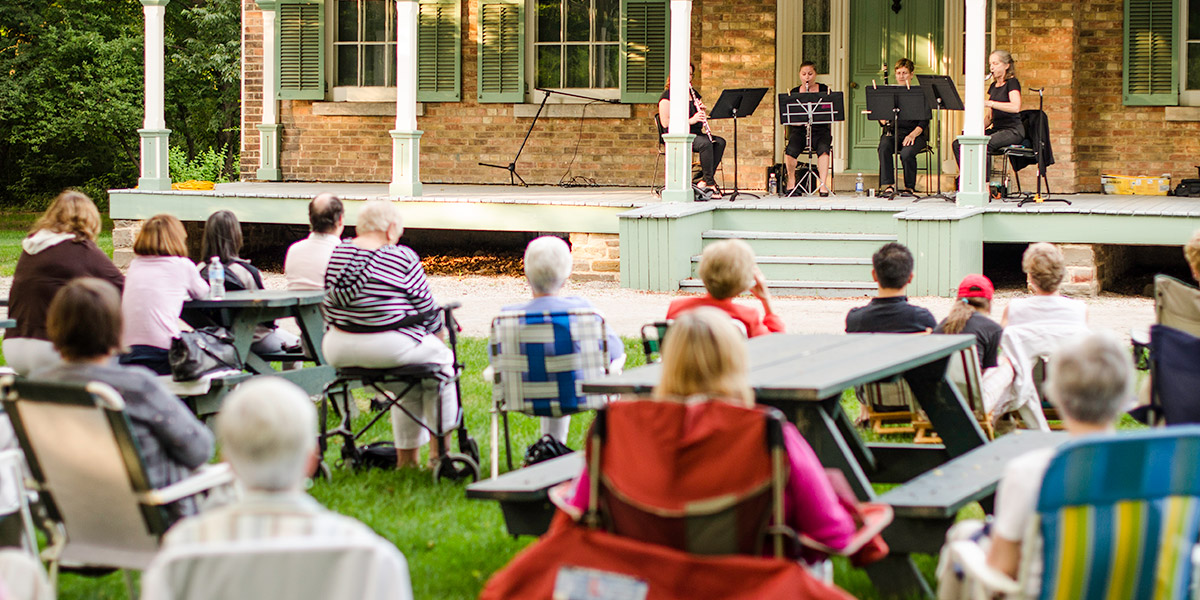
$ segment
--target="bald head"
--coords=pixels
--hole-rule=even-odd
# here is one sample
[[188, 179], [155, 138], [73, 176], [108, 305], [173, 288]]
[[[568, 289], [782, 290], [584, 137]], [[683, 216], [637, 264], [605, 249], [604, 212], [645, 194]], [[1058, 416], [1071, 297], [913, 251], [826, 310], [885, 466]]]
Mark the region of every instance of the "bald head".
[[344, 215], [343, 205], [338, 197], [331, 193], [320, 193], [309, 203], [309, 220], [312, 231], [317, 233], [332, 234], [340, 235], [343, 227]]

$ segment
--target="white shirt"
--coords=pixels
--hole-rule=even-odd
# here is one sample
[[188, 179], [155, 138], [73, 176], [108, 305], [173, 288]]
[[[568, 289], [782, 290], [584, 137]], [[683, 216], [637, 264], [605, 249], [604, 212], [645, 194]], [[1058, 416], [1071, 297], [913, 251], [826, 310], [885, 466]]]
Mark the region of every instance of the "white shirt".
[[992, 535], [1021, 544], [1021, 560], [1028, 568], [1023, 574], [1030, 597], [1038, 597], [1043, 566], [1040, 534], [1029, 535], [1036, 516], [1036, 506], [1045, 473], [1057, 449], [1052, 447], [1035, 450], [1016, 457], [1007, 464], [996, 492]]
[[289, 247], [285, 258], [284, 269], [288, 290], [324, 290], [325, 273], [333, 251], [340, 242], [338, 235], [312, 232], [306, 239], [296, 242]]
[[1086, 304], [1082, 301], [1055, 294], [1043, 296], [1037, 295], [1014, 299], [1009, 304], [1007, 309], [1008, 325], [1022, 325], [1035, 323], [1039, 324], [1052, 322], [1086, 327], [1087, 322]]

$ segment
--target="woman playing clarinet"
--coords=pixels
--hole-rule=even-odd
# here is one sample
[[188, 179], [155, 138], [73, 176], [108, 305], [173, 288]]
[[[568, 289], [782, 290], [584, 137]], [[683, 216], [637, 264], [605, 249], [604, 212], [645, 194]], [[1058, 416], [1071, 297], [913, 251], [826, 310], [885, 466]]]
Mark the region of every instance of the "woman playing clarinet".
[[[811, 152], [817, 155], [818, 170], [820, 181], [818, 185], [819, 195], [823, 197], [829, 195], [828, 181], [831, 159], [832, 134], [830, 123], [812, 125], [811, 137]], [[796, 187], [795, 174], [800, 154], [810, 152], [808, 126], [803, 126], [791, 126], [785, 151], [785, 163], [787, 170], [788, 195]], [[814, 62], [803, 61], [798, 72], [802, 84], [790, 90], [792, 94], [805, 93], [829, 93], [829, 87], [825, 84], [814, 81], [817, 75]]]
[[[900, 137], [899, 150], [904, 177], [903, 194], [913, 195], [917, 177], [917, 156], [927, 145], [929, 120], [898, 120], [896, 128]], [[896, 141], [892, 134], [889, 121], [883, 121], [885, 128], [880, 140], [878, 148], [879, 165], [880, 169], [879, 176], [881, 195], [892, 197], [895, 195], [894, 166], [894, 154], [896, 150]], [[909, 86], [915, 69], [914, 62], [907, 58], [902, 58], [893, 66], [897, 85]]]
[[[689, 93], [690, 97], [688, 122], [690, 131], [695, 137], [693, 143], [693, 151], [699, 154], [702, 173], [700, 181], [696, 183], [697, 187], [712, 189], [711, 199], [721, 199], [721, 191], [715, 182], [715, 172], [722, 159], [726, 143], [724, 138], [713, 135], [708, 123], [707, 112], [699, 93], [692, 87], [689, 76]], [[668, 128], [670, 121], [670, 83], [668, 79], [666, 88], [660, 98], [658, 110], [661, 123], [664, 128]], [[694, 62], [690, 67], [690, 76], [694, 76]]]
[[[999, 154], [1002, 149], [1008, 146], [1021, 144], [1027, 136], [1020, 117], [1022, 104], [1020, 84], [1015, 75], [1015, 61], [1007, 50], [995, 50], [989, 57], [989, 78], [993, 80], [988, 89], [984, 116], [985, 134], [989, 136], [987, 146], [988, 154]], [[953, 147], [956, 162], [960, 160], [959, 145], [955, 140]]]

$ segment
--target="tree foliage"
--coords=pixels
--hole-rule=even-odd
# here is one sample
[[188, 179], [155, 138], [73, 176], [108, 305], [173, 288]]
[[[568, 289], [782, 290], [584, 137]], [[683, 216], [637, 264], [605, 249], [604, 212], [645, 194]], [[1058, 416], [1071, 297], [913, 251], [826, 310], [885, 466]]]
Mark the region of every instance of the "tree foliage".
[[[139, 161], [138, 130], [143, 120], [144, 16], [139, 0], [5, 0], [0, 3], [0, 206], [34, 206], [66, 187], [79, 187], [101, 200], [107, 188], [136, 186]], [[236, 0], [176, 0], [167, 5], [167, 94], [166, 119], [174, 143], [182, 145], [191, 155], [208, 148], [236, 147], [239, 106], [240, 44], [240, 6]]]

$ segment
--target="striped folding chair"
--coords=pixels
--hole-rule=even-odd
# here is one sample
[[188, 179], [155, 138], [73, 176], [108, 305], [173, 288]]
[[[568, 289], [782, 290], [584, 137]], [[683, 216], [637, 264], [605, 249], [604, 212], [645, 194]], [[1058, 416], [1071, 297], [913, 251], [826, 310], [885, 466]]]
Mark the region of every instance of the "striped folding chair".
[[[1039, 598], [1081, 600], [1117, 598], [1136, 600], [1187, 598], [1193, 582], [1193, 553], [1200, 529], [1200, 473], [1194, 463], [1200, 452], [1200, 426], [1181, 426], [1082, 439], [1062, 445], [1047, 469], [1039, 495], [1037, 528], [1022, 544], [1034, 548], [1040, 538], [1043, 567]], [[980, 551], [964, 551], [974, 544], [955, 542], [952, 549], [976, 583], [973, 598], [991, 598], [995, 592], [1021, 598], [1031, 573], [1027, 562], [1020, 568], [1020, 582], [988, 569]]]
[[498, 474], [499, 456], [498, 452], [499, 420], [503, 419], [505, 450], [509, 469], [513, 469], [508, 413], [517, 412], [540, 417], [559, 417], [602, 407], [608, 402], [606, 395], [584, 395], [580, 389], [583, 381], [604, 376], [609, 373], [610, 355], [604, 318], [591, 308], [551, 312], [504, 312], [492, 321], [490, 337], [490, 359], [494, 374], [493, 392], [491, 469], [493, 478]]

